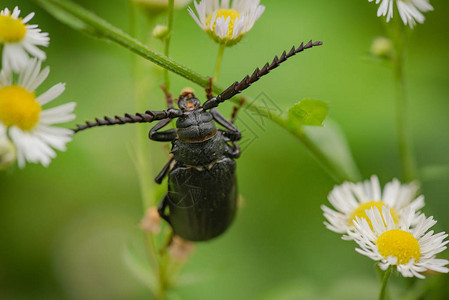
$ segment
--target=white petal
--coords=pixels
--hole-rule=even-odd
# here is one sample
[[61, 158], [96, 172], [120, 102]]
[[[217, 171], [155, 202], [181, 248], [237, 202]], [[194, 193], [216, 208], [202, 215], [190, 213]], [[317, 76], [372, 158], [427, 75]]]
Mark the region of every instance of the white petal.
[[42, 105], [44, 105], [48, 103], [58, 97], [64, 92], [65, 88], [65, 83], [59, 83], [52, 87], [44, 93], [42, 94], [38, 97], [35, 99]]
[[194, 20], [200, 27], [200, 28], [204, 29], [204, 25], [200, 22], [198, 18], [191, 8], [189, 6], [188, 11], [189, 13]]
[[45, 52], [40, 49], [31, 43], [24, 41], [23, 46], [23, 47], [28, 53], [37, 58], [41, 60], [45, 60], [46, 59], [46, 55]]
[[3, 68], [9, 70], [7, 69], [11, 69], [16, 72], [20, 72], [24, 68], [25, 68], [29, 60], [28, 56], [24, 49], [18, 44], [3, 44], [3, 53], [2, 58]]
[[64, 134], [63, 135], [59, 134], [55, 134], [50, 130], [47, 129], [51, 127], [44, 126], [40, 126], [35, 132], [34, 134], [49, 145], [54, 148], [61, 151], [66, 151], [66, 144], [71, 141], [71, 139], [70, 135]]
[[42, 83], [48, 77], [50, 70], [51, 69], [47, 66], [35, 77], [33, 78], [35, 79], [30, 80], [29, 85], [25, 86], [29, 91], [35, 91]]
[[[36, 59], [31, 59], [29, 63], [30, 64], [27, 64], [26, 68], [21, 71], [19, 75], [18, 82], [18, 84], [26, 88], [32, 85], [32, 84], [36, 77], [38, 77], [40, 71], [41, 63], [41, 62]], [[28, 91], [32, 92], [35, 90], [30, 90]]]
[[20, 14], [20, 11], [17, 5], [13, 10], [12, 14], [11, 15], [12, 18], [17, 19], [18, 19], [18, 18]]
[[45, 166], [48, 166], [52, 158], [56, 157], [56, 153], [50, 147], [37, 137], [32, 134], [33, 133], [25, 132], [16, 127], [11, 127], [10, 130], [11, 139], [16, 146], [18, 153], [18, 159], [19, 167], [23, 168], [25, 165], [25, 160], [29, 162], [36, 163], [40, 163]]
[[32, 13], [29, 13], [26, 17], [22, 19], [22, 23], [26, 24], [27, 23], [34, 17], [35, 13], [34, 12], [30, 12]]
[[424, 12], [433, 11], [433, 9], [432, 5], [429, 4], [427, 0], [412, 0], [412, 2], [420, 11]]
[[39, 119], [41, 124], [45, 124], [49, 125], [54, 124], [67, 122], [71, 121], [75, 119], [75, 115], [73, 114], [72, 113], [76, 105], [75, 101], [70, 103], [64, 104], [41, 112]]
[[229, 0], [221, 0], [221, 6], [220, 4], [221, 9], [229, 9]]
[[[213, 31], [213, 27], [216, 21], [217, 11], [215, 11], [212, 16], [211, 20], [210, 21], [209, 29], [212, 31]], [[218, 19], [217, 22], [218, 24]]]

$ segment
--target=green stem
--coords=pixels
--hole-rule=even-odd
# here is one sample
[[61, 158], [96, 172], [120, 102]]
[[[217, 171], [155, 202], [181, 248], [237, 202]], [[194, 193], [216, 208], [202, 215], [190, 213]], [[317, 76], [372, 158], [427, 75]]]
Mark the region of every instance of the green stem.
[[165, 297], [166, 292], [169, 288], [169, 282], [167, 276], [168, 257], [165, 251], [161, 256], [161, 259], [159, 265], [159, 272], [158, 270], [159, 276], [158, 281], [159, 283], [157, 295], [158, 300], [162, 300], [166, 298]]
[[[151, 186], [147, 186], [151, 181], [150, 175], [151, 163], [146, 155], [148, 147], [143, 137], [146, 136], [147, 129], [143, 126], [136, 127], [136, 140], [134, 152], [135, 154], [135, 160], [134, 162], [137, 173], [142, 201], [143, 214], [144, 214], [152, 201], [153, 196], [151, 190]], [[137, 62], [140, 58], [132, 55], [131, 71], [134, 93], [135, 106], [137, 111], [141, 111], [145, 106], [143, 102], [141, 82], [139, 79], [141, 65]], [[147, 253], [150, 264], [153, 268], [157, 268], [158, 265], [157, 254], [155, 247], [153, 234], [143, 233], [146, 241]], [[132, 35], [136, 35], [136, 19], [135, 8], [130, 1], [129, 8], [130, 31]]]
[[[141, 195], [143, 214], [145, 214], [148, 207], [154, 204], [154, 185], [152, 184], [151, 171], [151, 162], [148, 156], [148, 143], [144, 138], [147, 134], [148, 130], [146, 126], [138, 126], [136, 129], [136, 141], [134, 151], [135, 158], [134, 162], [137, 173]], [[139, 63], [140, 58], [133, 55], [132, 57], [131, 72], [133, 84], [135, 105], [137, 111], [142, 111], [145, 107], [144, 95], [146, 91], [148, 80], [143, 81], [140, 77], [143, 73], [142, 71], [143, 65]], [[160, 263], [154, 234], [143, 232], [143, 236], [145, 240], [146, 252], [150, 265], [154, 271], [160, 269]], [[130, 4], [130, 26], [132, 35], [136, 34], [136, 20], [135, 7]], [[160, 289], [156, 286], [152, 291], [153, 295], [157, 295]], [[147, 28], [152, 28], [149, 23]]]
[[158, 284], [157, 299], [161, 300], [165, 299], [166, 292], [171, 288], [172, 284], [175, 280], [169, 270], [169, 266], [172, 261], [168, 252], [168, 248], [173, 235], [169, 234], [166, 238], [164, 243], [160, 252], [160, 256], [158, 274]]
[[216, 62], [215, 71], [213, 81], [216, 82], [218, 81], [218, 79], [220, 71], [222, 60], [225, 48], [225, 45], [221, 44], [220, 44], [218, 52], [218, 54]]
[[[148, 126], [138, 126], [137, 131], [137, 142], [136, 146], [137, 164], [136, 166], [141, 190], [142, 204], [145, 212], [147, 208], [154, 205], [157, 197], [155, 184], [152, 178], [154, 172], [153, 167], [153, 161], [150, 159], [149, 154], [151, 145], [146, 138], [148, 131]], [[167, 248], [158, 249], [157, 240], [157, 235], [152, 233], [145, 233], [147, 252], [151, 266], [157, 275], [156, 278], [157, 283], [153, 292], [157, 299], [166, 299], [166, 293], [169, 288], [172, 279], [167, 271], [167, 266], [170, 262], [170, 258], [167, 254]], [[140, 57], [134, 55], [133, 66], [133, 75], [135, 95], [136, 107], [137, 111], [144, 111], [148, 105], [146, 101], [150, 83], [155, 81], [148, 78], [153, 73], [149, 70], [149, 65], [146, 61], [142, 62]], [[154, 26], [154, 19], [148, 18], [146, 37], [148, 38], [147, 45], [149, 46], [151, 41], [151, 37], [148, 33]], [[135, 14], [130, 15], [131, 28], [136, 28], [135, 19]], [[169, 41], [165, 46], [165, 52], [168, 54]], [[173, 24], [173, 20], [168, 22]], [[164, 235], [163, 229], [161, 234]], [[140, 77], [145, 76], [145, 78]]]
[[[168, 31], [164, 41], [164, 53], [166, 57], [169, 57], [169, 50], [172, 32], [173, 28], [173, 24], [174, 0], [169, 0], [168, 7]], [[167, 92], [170, 93], [170, 82], [169, 73], [167, 69], [164, 69], [164, 79], [165, 87]]]
[[[136, 129], [136, 139], [137, 139], [135, 152], [137, 159], [137, 163], [136, 167], [138, 175], [140, 189], [141, 191], [143, 211], [145, 212], [148, 207], [154, 203], [154, 196], [151, 174], [152, 176], [151, 169], [152, 169], [151, 162], [148, 156], [148, 144], [145, 138], [147, 134], [148, 130], [147, 126], [138, 126]], [[132, 65], [132, 73], [134, 92], [134, 96], [136, 111], [142, 111], [146, 109], [146, 93], [148, 86], [149, 80], [141, 80], [140, 75], [149, 73], [143, 71], [142, 68], [145, 68], [145, 64], [141, 64], [139, 57], [133, 56]], [[136, 23], [134, 7], [130, 7], [131, 12], [130, 15], [130, 27], [133, 33], [135, 34]], [[152, 24], [148, 24], [147, 28], [152, 28]]]
[[399, 21], [395, 21], [393, 30], [389, 30], [394, 47], [394, 54], [392, 58], [392, 69], [395, 88], [396, 123], [397, 129], [399, 151], [401, 160], [402, 172], [404, 180], [408, 182], [417, 178], [417, 175], [415, 159], [410, 131], [408, 124], [408, 107], [404, 69], [405, 51], [405, 42], [404, 27]]
[[[97, 37], [107, 38], [150, 61], [184, 78], [205, 88], [209, 86], [209, 77], [202, 76], [190, 69], [165, 56], [154, 51], [144, 44], [115, 27], [84, 8], [70, 1], [64, 0], [33, 0], [62, 22], [76, 29]], [[293, 130], [288, 125], [286, 120], [278, 117], [276, 119], [267, 108], [253, 104], [244, 104], [245, 107], [274, 121], [283, 128], [289, 131], [299, 140], [303, 143], [322, 165], [326, 166], [327, 171], [339, 182], [346, 180], [357, 180], [346, 174], [342, 174], [337, 165], [310, 140], [302, 130]], [[213, 92], [219, 94], [223, 89], [218, 84], [213, 84]], [[231, 101], [237, 104], [241, 103], [242, 97], [236, 95]]]
[[382, 280], [382, 285], [379, 296], [379, 300], [384, 300], [386, 296], [386, 290], [388, 282], [392, 272], [392, 266], [390, 266], [385, 272], [385, 273]]

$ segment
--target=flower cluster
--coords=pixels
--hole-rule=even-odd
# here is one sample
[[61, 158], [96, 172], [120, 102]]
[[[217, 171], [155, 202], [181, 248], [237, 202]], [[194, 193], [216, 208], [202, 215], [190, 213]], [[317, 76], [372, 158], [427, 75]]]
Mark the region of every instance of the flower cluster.
[[18, 166], [23, 168], [27, 162], [40, 163], [46, 167], [56, 155], [54, 148], [63, 152], [66, 148], [66, 143], [71, 140], [72, 131], [67, 129], [52, 126], [52, 125], [73, 120], [76, 116], [72, 113], [75, 107], [75, 103], [69, 103], [44, 110], [43, 106], [61, 95], [65, 89], [65, 85], [61, 83], [57, 84], [42, 94], [37, 96], [35, 91], [49, 75], [49, 67], [41, 69], [41, 63], [46, 57], [45, 53], [37, 46], [49, 46], [49, 38], [47, 33], [42, 33], [37, 25], [28, 25], [35, 13], [30, 13], [24, 19], [20, 18], [20, 10], [16, 6], [12, 12], [6, 8], [0, 12], [0, 46], [3, 50], [1, 54], [2, 68], [0, 72], [0, 149], [0, 169], [10, 165], [17, 158]]
[[386, 184], [382, 192], [377, 176], [372, 176], [370, 180], [359, 183], [351, 183], [347, 182], [335, 187], [328, 196], [329, 201], [336, 210], [323, 205], [322, 209], [327, 220], [324, 225], [332, 231], [343, 234], [342, 239], [353, 240], [360, 246], [356, 251], [378, 262], [381, 269], [385, 270], [390, 266], [396, 266], [397, 270], [405, 277], [413, 277], [424, 278], [423, 272], [429, 270], [447, 273], [449, 269], [445, 266], [449, 264], [448, 260], [435, 258], [436, 254], [445, 251], [448, 241], [443, 241], [448, 235], [443, 232], [435, 234], [428, 230], [437, 222], [431, 217], [427, 218], [419, 210], [424, 207], [424, 196], [416, 197], [419, 187], [416, 183], [402, 184], [396, 179]]

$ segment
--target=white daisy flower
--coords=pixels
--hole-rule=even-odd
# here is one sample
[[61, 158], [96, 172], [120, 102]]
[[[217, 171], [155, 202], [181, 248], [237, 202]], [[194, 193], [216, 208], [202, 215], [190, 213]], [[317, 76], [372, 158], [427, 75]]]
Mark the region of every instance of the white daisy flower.
[[230, 0], [202, 0], [199, 4], [195, 1], [196, 14], [189, 6], [189, 13], [198, 25], [215, 41], [226, 46], [230, 46], [234, 45], [241, 40], [244, 35], [250, 30], [265, 10], [265, 6], [259, 4], [261, 0], [234, 0], [230, 6]]
[[34, 17], [34, 13], [30, 13], [23, 19], [19, 17], [20, 11], [17, 5], [11, 13], [8, 8], [6, 8], [0, 12], [0, 50], [3, 46], [2, 61], [2, 65], [4, 69], [12, 69], [16, 72], [18, 72], [27, 65], [29, 58], [27, 52], [33, 56], [41, 60], [46, 60], [46, 54], [36, 46], [49, 46], [49, 40], [48, 33], [43, 33], [38, 27], [38, 25], [26, 25]]
[[[422, 12], [432, 11], [433, 7], [430, 5], [429, 0], [376, 0], [376, 4], [381, 3], [377, 12], [377, 16], [387, 16], [387, 22], [389, 22], [391, 18], [393, 18], [394, 11], [393, 6], [395, 1], [400, 16], [403, 21], [404, 25], [408, 24], [412, 29], [416, 22], [423, 24], [425, 18]], [[370, 3], [375, 0], [369, 0]]]
[[[411, 277], [424, 278], [423, 272], [430, 270], [443, 273], [448, 273], [449, 269], [445, 267], [449, 262], [448, 260], [435, 258], [435, 255], [443, 251], [448, 247], [445, 246], [449, 241], [443, 241], [448, 235], [443, 232], [435, 234], [433, 230], [427, 231], [437, 222], [431, 217], [427, 218], [422, 214], [417, 216], [412, 208], [408, 210], [408, 214], [397, 226], [387, 206], [382, 208], [382, 216], [377, 207], [367, 210], [368, 219], [356, 217], [356, 221], [354, 221], [355, 231], [349, 233], [355, 241], [361, 247], [356, 249], [357, 252], [379, 262], [379, 266], [382, 270], [386, 270], [390, 266], [396, 266], [397, 270], [405, 277]], [[417, 225], [411, 228], [413, 222]], [[372, 225], [368, 224], [369, 219]]]
[[49, 73], [48, 66], [41, 71], [41, 62], [36, 59], [31, 59], [29, 65], [19, 73], [17, 84], [13, 81], [12, 72], [2, 72], [0, 79], [0, 131], [7, 130], [8, 136], [14, 144], [17, 150], [17, 158], [19, 167], [23, 168], [26, 161], [34, 163], [40, 163], [47, 167], [52, 159], [57, 155], [52, 148], [62, 151], [66, 151], [66, 143], [70, 141], [73, 131], [68, 129], [50, 126], [51, 125], [70, 121], [74, 119], [76, 115], [72, 114], [76, 104], [74, 102], [65, 104], [45, 110], [41, 107], [56, 98], [65, 90], [65, 84], [61, 83], [57, 84], [41, 95], [36, 97], [35, 90], [47, 77]]
[[[416, 198], [415, 197], [419, 188], [418, 183], [401, 184], [396, 178], [386, 184], [382, 193], [378, 177], [373, 175], [370, 180], [358, 183], [345, 182], [341, 185], [335, 186], [328, 196], [328, 200], [337, 211], [323, 205], [321, 207], [327, 220], [324, 224], [328, 229], [338, 233], [345, 233], [354, 229], [353, 222], [357, 217], [362, 218], [367, 218], [365, 210], [376, 206], [379, 210], [383, 207], [388, 207], [396, 223], [401, 220], [408, 207], [412, 207], [416, 212], [424, 206], [424, 198], [422, 195]], [[347, 235], [342, 238], [347, 238]]]

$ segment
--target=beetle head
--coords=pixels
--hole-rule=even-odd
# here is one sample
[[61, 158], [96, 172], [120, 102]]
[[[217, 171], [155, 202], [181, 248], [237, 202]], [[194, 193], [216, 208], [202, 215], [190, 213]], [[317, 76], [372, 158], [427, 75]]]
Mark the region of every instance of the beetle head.
[[197, 110], [200, 106], [200, 102], [195, 96], [192, 90], [190, 89], [185, 89], [183, 91], [179, 97], [178, 104], [179, 108], [183, 110], [184, 111], [190, 111]]

